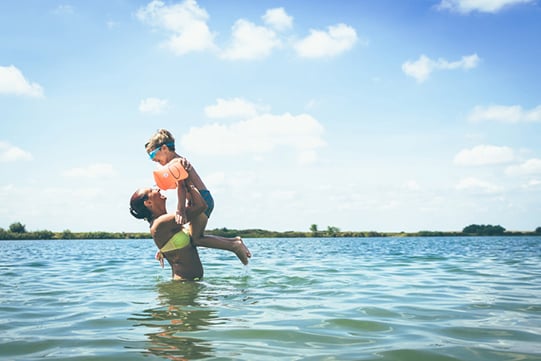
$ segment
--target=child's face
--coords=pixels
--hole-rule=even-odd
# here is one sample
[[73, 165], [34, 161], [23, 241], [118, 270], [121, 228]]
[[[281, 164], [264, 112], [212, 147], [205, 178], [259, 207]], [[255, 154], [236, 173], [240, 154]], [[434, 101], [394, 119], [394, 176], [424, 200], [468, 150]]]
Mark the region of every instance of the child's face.
[[160, 163], [161, 165], [165, 165], [166, 163], [166, 154], [165, 154], [168, 149], [166, 145], [161, 145], [160, 147], [156, 148], [150, 152], [148, 154], [152, 161]]

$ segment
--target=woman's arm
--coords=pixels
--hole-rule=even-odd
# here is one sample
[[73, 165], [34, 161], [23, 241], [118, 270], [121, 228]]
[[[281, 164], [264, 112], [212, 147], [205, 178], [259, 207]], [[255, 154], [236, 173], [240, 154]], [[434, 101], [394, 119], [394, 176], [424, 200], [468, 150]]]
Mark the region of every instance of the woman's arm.
[[186, 212], [186, 208], [187, 192], [185, 183], [185, 179], [177, 182], [177, 205], [176, 218], [175, 218], [177, 223], [182, 225], [188, 222]]

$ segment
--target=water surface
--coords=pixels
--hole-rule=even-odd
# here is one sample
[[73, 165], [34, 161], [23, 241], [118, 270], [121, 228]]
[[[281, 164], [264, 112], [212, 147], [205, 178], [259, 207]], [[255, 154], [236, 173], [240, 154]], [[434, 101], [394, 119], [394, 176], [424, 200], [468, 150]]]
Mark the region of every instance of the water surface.
[[247, 239], [247, 243], [254, 255], [249, 266], [245, 267], [231, 254], [224, 251], [199, 249], [206, 273], [202, 282], [184, 283], [171, 281], [169, 268], [162, 270], [153, 258], [155, 250], [152, 240], [1, 241], [0, 249], [0, 358], [7, 360], [33, 360], [45, 358], [55, 360], [349, 360], [491, 360], [541, 360], [541, 237], [463, 238], [439, 238]]

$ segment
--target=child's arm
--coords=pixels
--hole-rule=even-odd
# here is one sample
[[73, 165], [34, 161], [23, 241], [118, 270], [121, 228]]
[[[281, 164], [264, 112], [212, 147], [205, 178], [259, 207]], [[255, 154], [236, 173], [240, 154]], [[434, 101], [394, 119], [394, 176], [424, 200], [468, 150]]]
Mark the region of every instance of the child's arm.
[[181, 224], [181, 225], [187, 223], [186, 210], [186, 186], [184, 181], [178, 181], [177, 184], [177, 209], [176, 213], [175, 218], [176, 223]]
[[193, 184], [187, 184], [188, 192], [188, 196], [190, 197], [190, 201], [187, 206], [186, 211], [187, 216], [190, 221], [195, 217], [204, 212], [208, 208], [207, 204], [197, 189]]

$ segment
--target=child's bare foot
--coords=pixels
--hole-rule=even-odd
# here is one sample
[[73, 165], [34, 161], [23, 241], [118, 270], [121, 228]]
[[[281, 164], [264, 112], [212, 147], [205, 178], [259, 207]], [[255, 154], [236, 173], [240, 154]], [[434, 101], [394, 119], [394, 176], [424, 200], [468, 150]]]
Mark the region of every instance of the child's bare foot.
[[251, 253], [248, 248], [247, 248], [243, 242], [241, 237], [235, 237], [236, 240], [234, 241], [235, 245], [233, 249], [234, 252], [240, 260], [244, 265], [247, 265], [249, 261], [248, 258], [251, 258]]

